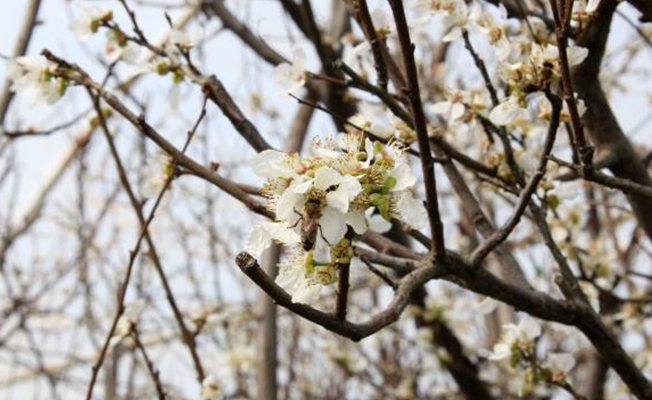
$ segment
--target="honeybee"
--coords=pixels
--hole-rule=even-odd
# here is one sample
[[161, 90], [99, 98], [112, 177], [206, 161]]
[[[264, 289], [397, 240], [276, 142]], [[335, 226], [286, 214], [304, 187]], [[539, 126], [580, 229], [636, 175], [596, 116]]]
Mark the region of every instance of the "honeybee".
[[321, 216], [322, 204], [321, 200], [313, 198], [308, 198], [304, 206], [304, 209], [300, 219], [301, 223], [300, 233], [302, 246], [305, 251], [309, 251], [313, 249], [315, 245], [319, 228], [320, 230], [319, 220]]

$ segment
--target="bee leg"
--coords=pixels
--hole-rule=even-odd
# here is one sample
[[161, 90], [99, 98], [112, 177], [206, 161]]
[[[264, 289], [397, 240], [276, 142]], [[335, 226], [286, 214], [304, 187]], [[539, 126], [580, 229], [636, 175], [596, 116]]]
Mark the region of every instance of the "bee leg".
[[295, 209], [293, 210], [300, 218], [292, 225], [288, 227], [290, 228], [295, 228], [303, 218], [303, 215], [300, 213]]
[[318, 229], [321, 237], [329, 246], [333, 246], [327, 241], [329, 240], [326, 240], [323, 234], [322, 228], [320, 224], [318, 227]]

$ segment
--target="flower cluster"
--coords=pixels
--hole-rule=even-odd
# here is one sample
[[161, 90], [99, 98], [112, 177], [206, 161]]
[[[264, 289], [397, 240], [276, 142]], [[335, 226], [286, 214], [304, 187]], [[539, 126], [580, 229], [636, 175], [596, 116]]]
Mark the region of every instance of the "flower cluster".
[[468, 15], [468, 9], [465, 1], [461, 0], [418, 0], [415, 6], [415, 12], [425, 16], [421, 18], [424, 22], [432, 15], [443, 14], [443, 23], [448, 33], [441, 39], [445, 42], [451, 42], [461, 38], [463, 33], [467, 29]]
[[295, 295], [294, 301], [305, 300], [318, 291], [318, 284], [324, 285], [336, 282], [338, 265], [352, 262], [352, 239], [370, 229], [383, 232], [389, 229], [391, 219], [396, 218], [418, 230], [426, 220], [424, 207], [413, 195], [413, 189], [417, 181], [402, 148], [395, 144], [375, 143], [361, 133], [340, 135], [327, 141], [315, 141], [312, 154], [305, 158], [272, 150], [264, 151], [256, 156], [254, 169], [257, 174], [268, 179], [264, 189], [270, 210], [276, 215], [276, 222], [261, 222], [251, 230], [246, 250], [255, 255], [259, 255], [274, 242], [300, 246], [297, 252], [282, 265], [279, 283]]
[[496, 344], [488, 358], [495, 361], [508, 360], [512, 368], [520, 367], [526, 371], [524, 384], [529, 385], [539, 382], [545, 382], [551, 384], [562, 384], [566, 382], [569, 372], [575, 365], [575, 358], [570, 353], [552, 352], [547, 353], [545, 360], [541, 361], [536, 351], [537, 343], [542, 333], [541, 323], [529, 317], [520, 320], [519, 325], [509, 324], [503, 326], [503, 332], [502, 341]]
[[60, 77], [55, 76], [56, 64], [42, 58], [24, 56], [7, 61], [7, 77], [12, 83], [11, 90], [18, 93], [32, 98], [34, 104], [45, 102], [49, 105], [56, 103], [65, 93], [68, 86], [68, 82]]
[[518, 325], [508, 324], [503, 326], [503, 334], [501, 342], [496, 344], [489, 358], [496, 361], [503, 360], [509, 358], [512, 365], [518, 364], [522, 354], [528, 354], [532, 352], [535, 345], [535, 341], [541, 334], [541, 327], [538, 321], [532, 318], [526, 317], [520, 321]]

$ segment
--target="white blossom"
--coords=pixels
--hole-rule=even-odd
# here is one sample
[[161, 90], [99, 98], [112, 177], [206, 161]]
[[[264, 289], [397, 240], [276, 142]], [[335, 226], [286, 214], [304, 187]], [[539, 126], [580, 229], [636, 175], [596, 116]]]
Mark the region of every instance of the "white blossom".
[[273, 75], [276, 82], [289, 86], [287, 93], [292, 94], [296, 94], [306, 83], [305, 56], [300, 50], [295, 50], [293, 59], [291, 63], [282, 63], [274, 68]]
[[400, 219], [414, 229], [422, 229], [426, 224], [428, 220], [425, 208], [422, 202], [414, 198], [410, 192], [405, 192], [400, 198], [397, 203], [397, 207], [400, 215], [399, 214]]
[[172, 46], [177, 46], [187, 50], [192, 48], [196, 46], [204, 37], [204, 31], [201, 27], [195, 26], [189, 30], [184, 30], [176, 28], [173, 28], [170, 32], [168, 39], [168, 44]]
[[224, 397], [221, 386], [218, 380], [215, 376], [211, 374], [206, 377], [202, 382], [201, 395], [201, 400], [222, 400]]
[[102, 21], [110, 20], [112, 17], [112, 9], [103, 6], [93, 5], [82, 3], [78, 7], [83, 11], [73, 19], [69, 28], [75, 33], [79, 40], [84, 41], [88, 39], [92, 34], [97, 32], [99, 25]]
[[394, 130], [389, 120], [384, 112], [384, 108], [373, 106], [367, 103], [362, 103], [359, 113], [350, 118], [349, 122], [358, 127], [366, 131], [370, 132], [376, 137], [384, 140], [388, 140], [394, 136]]
[[482, 315], [486, 315], [491, 313], [492, 312], [496, 309], [498, 305], [497, 301], [489, 297], [486, 297], [483, 301], [478, 304], [477, 312]]
[[139, 46], [130, 41], [124, 42], [117, 37], [114, 31], [108, 31], [107, 34], [108, 40], [105, 49], [105, 53], [109, 62], [114, 62], [120, 59], [128, 63], [129, 64], [136, 65], [141, 54], [141, 50]]
[[567, 374], [575, 365], [576, 362], [574, 357], [570, 354], [566, 353], [548, 353], [544, 365], [547, 368], [551, 371], [555, 380], [563, 379]]
[[463, 32], [466, 28], [468, 20], [468, 9], [464, 0], [418, 0], [415, 6], [415, 13], [421, 16], [419, 23], [421, 23], [431, 16], [437, 13], [443, 13], [445, 29], [449, 31], [442, 39], [445, 42], [449, 42], [454, 41], [462, 37]]
[[[543, 64], [544, 62], [557, 63], [559, 62], [559, 50], [557, 46], [550, 44], [544, 47], [534, 44], [531, 57], [531, 61], [537, 64]], [[588, 49], [581, 47], [572, 45], [567, 47], [567, 51], [566, 51], [569, 67], [573, 67], [581, 64], [588, 55]]]
[[12, 60], [7, 61], [6, 68], [6, 76], [12, 83], [11, 90], [19, 94], [32, 98], [32, 104], [46, 103], [50, 105], [58, 101], [62, 96], [65, 91], [66, 86], [66, 82], [60, 78], [56, 78], [53, 74], [57, 67], [54, 63], [39, 57], [22, 56]]
[[504, 126], [509, 124], [515, 121], [520, 115], [522, 111], [519, 103], [519, 99], [514, 96], [510, 96], [501, 103], [492, 109], [489, 116], [490, 121], [495, 125], [500, 126]]
[[274, 178], [278, 177], [285, 178], [292, 178], [297, 175], [293, 168], [289, 165], [287, 154], [274, 150], [264, 150], [256, 155], [253, 161], [254, 165], [253, 169], [256, 174], [262, 177], [269, 178]]
[[297, 243], [300, 241], [300, 236], [293, 230], [284, 223], [268, 222], [262, 221], [251, 230], [248, 241], [246, 245], [246, 250], [253, 255], [258, 256], [266, 249], [270, 247], [274, 241], [290, 244]]
[[492, 352], [489, 356], [489, 359], [498, 361], [506, 359], [510, 357], [513, 345], [517, 343], [521, 345], [531, 343], [538, 337], [541, 335], [541, 326], [538, 321], [528, 316], [526, 316], [520, 321], [518, 325], [510, 324], [503, 325], [503, 329], [501, 341], [495, 345]]
[[469, 100], [467, 94], [461, 91], [454, 91], [449, 95], [449, 99], [444, 101], [438, 102], [431, 106], [430, 110], [434, 113], [440, 115], [447, 120], [448, 123], [453, 124], [457, 123], [465, 115], [466, 111], [465, 101]]
[[[367, 231], [385, 232], [391, 228], [391, 218], [401, 219], [414, 228], [419, 229], [427, 222], [425, 207], [411, 195], [417, 180], [401, 148], [396, 144], [375, 143], [360, 131], [313, 143], [312, 155], [302, 158], [295, 154], [288, 154], [272, 150], [263, 151], [253, 159], [254, 172], [268, 179], [263, 189], [269, 200], [268, 206], [275, 214], [275, 222], [262, 222], [252, 227], [245, 249], [254, 256], [258, 256], [275, 241], [289, 245], [301, 245], [297, 253], [284, 262], [277, 280], [278, 284], [291, 294], [294, 302], [309, 303], [317, 299], [322, 287], [338, 280], [335, 272], [342, 257], [351, 259], [346, 246], [350, 246], [350, 239]], [[313, 228], [314, 242], [302, 236], [309, 217]], [[352, 235], [343, 240], [348, 231]]]
[[129, 303], [126, 306], [123, 313], [118, 321], [114, 335], [118, 338], [123, 338], [127, 336], [131, 333], [133, 329], [138, 323], [145, 303], [141, 300], [137, 300]]
[[323, 286], [311, 277], [306, 277], [305, 265], [306, 259], [306, 255], [300, 253], [290, 256], [288, 260], [279, 266], [279, 273], [276, 279], [276, 283], [285, 290], [292, 295], [292, 301], [298, 303], [311, 304], [318, 300], [320, 294]]
[[384, 233], [388, 232], [391, 228], [392, 224], [380, 215], [378, 214], [374, 214], [374, 208], [370, 208], [365, 211], [365, 216], [369, 229], [375, 232], [380, 233]]

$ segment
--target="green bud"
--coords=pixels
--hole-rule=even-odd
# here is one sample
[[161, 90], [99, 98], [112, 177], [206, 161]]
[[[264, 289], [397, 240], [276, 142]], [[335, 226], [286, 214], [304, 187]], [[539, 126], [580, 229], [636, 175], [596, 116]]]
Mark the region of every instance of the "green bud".
[[64, 95], [69, 85], [69, 82], [66, 80], [62, 78], [59, 78], [57, 84], [58, 82], [57, 90], [59, 95], [62, 96]]
[[102, 21], [103, 20], [92, 20], [90, 24], [90, 29], [92, 33], [97, 33], [98, 30]]
[[116, 32], [116, 40], [118, 44], [119, 47], [124, 47], [126, 46], [128, 42], [128, 38], [127, 37], [124, 33], [120, 32]]
[[174, 83], [177, 84], [183, 82], [185, 74], [180, 70], [178, 68], [174, 73], [172, 78]]
[[315, 271], [315, 267], [313, 251], [310, 251], [306, 253], [304, 260], [304, 273], [306, 277], [312, 276]]
[[170, 72], [170, 67], [167, 63], [163, 62], [161, 62], [156, 65], [156, 72], [160, 75], [165, 75]]
[[545, 199], [547, 205], [553, 210], [554, 210], [560, 205], [560, 201], [558, 197], [555, 195], [547, 195]]

